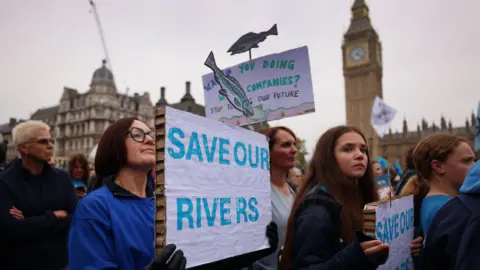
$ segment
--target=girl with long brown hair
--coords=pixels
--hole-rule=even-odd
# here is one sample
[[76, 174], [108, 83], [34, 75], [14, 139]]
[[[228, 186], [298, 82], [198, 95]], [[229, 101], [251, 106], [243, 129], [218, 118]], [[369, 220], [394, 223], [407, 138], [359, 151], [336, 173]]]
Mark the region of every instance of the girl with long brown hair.
[[288, 222], [284, 251], [281, 260], [280, 269], [374, 269], [388, 258], [388, 246], [363, 234], [363, 206], [378, 199], [373, 176], [373, 172], [365, 139], [361, 131], [353, 127], [339, 126], [329, 130], [321, 136], [317, 144], [307, 172], [307, 176], [302, 187], [297, 193]]

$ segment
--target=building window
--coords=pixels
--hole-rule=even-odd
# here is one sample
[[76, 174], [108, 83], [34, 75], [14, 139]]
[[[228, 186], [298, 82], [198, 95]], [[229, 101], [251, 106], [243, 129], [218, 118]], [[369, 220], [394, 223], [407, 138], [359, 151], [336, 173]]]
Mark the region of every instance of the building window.
[[382, 156], [384, 156], [384, 157], [388, 155], [388, 145], [383, 145], [382, 148]]
[[397, 156], [401, 156], [402, 154], [402, 148], [400, 144], [397, 144], [396, 147], [396, 154]]

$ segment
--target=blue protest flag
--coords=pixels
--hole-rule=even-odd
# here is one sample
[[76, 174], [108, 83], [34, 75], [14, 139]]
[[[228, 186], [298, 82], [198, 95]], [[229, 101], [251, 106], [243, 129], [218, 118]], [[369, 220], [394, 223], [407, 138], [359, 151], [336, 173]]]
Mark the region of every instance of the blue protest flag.
[[377, 161], [379, 164], [381, 168], [382, 169], [383, 169], [387, 168], [389, 164], [388, 160], [385, 159], [380, 156], [377, 156]]
[[377, 187], [386, 187], [390, 186], [390, 178], [388, 174], [383, 174], [385, 175], [376, 176], [376, 179]]
[[395, 170], [398, 175], [404, 174], [403, 173], [403, 169], [402, 169], [400, 164], [398, 160], [396, 160], [395, 163]]

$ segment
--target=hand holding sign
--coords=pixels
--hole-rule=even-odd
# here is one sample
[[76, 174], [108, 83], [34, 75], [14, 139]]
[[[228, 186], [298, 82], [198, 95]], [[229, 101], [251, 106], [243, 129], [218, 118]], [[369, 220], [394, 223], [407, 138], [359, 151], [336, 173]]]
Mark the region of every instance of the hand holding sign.
[[270, 254], [276, 251], [278, 244], [279, 239], [278, 238], [278, 231], [276, 223], [272, 221], [267, 226], [266, 235], [268, 239], [270, 247], [269, 249], [271, 252]]
[[366, 241], [361, 243], [360, 245], [362, 248], [365, 254], [371, 261], [376, 263], [379, 264], [383, 263], [387, 260], [382, 258], [385, 258], [385, 254], [387, 254], [387, 259], [388, 257], [389, 244], [384, 244], [379, 240], [372, 240], [370, 241]]
[[184, 270], [186, 266], [186, 258], [185, 258], [182, 250], [175, 251], [176, 247], [174, 244], [169, 244], [162, 249], [159, 254], [150, 265], [143, 270], [165, 270], [169, 269], [174, 270]]
[[411, 242], [411, 255], [414, 256], [418, 256], [420, 255], [420, 251], [423, 245], [423, 240], [424, 240], [422, 236], [420, 236], [416, 238]]

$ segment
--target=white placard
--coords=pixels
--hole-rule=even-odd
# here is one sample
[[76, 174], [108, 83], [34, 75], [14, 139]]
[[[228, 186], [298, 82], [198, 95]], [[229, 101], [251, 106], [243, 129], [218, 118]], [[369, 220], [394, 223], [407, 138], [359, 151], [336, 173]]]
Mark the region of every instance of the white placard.
[[390, 244], [389, 257], [386, 263], [378, 267], [378, 269], [390, 270], [405, 269], [413, 269], [413, 261], [411, 255], [411, 244], [414, 234], [414, 219], [413, 196], [409, 196], [391, 201], [391, 206], [389, 202], [381, 204], [376, 207], [376, 237], [384, 243]]
[[165, 175], [165, 187], [167, 218], [166, 225], [166, 242], [176, 244], [178, 248], [182, 249], [187, 259], [187, 268], [270, 247], [265, 234], [266, 228], [271, 219], [270, 179], [268, 142], [266, 136], [235, 126], [231, 126], [209, 119], [167, 107], [166, 112]]
[[241, 126], [254, 123], [263, 122], [314, 112], [315, 108], [312, 82], [309, 59], [308, 48], [305, 46], [276, 54], [273, 54], [251, 60], [223, 70], [218, 66], [222, 65], [216, 62], [212, 52], [204, 64], [213, 72], [202, 76], [204, 86], [206, 117], [229, 124]]

